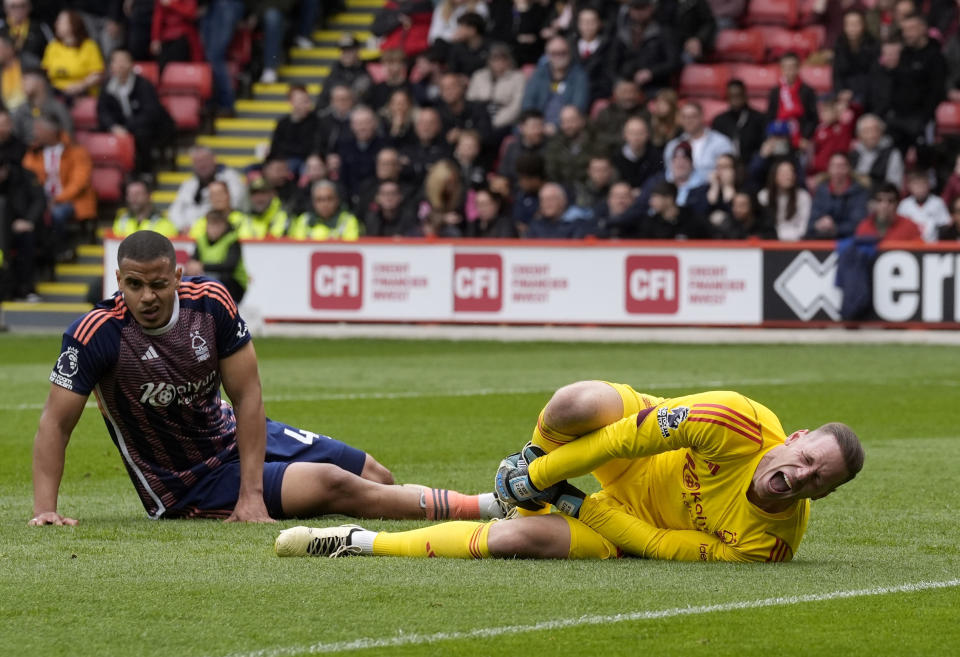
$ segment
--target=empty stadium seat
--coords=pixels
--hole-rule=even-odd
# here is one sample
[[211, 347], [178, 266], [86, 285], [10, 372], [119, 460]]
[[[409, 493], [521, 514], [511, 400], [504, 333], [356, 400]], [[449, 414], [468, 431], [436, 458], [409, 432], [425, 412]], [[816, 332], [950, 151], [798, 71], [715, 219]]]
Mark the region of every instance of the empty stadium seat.
[[809, 29], [799, 30], [791, 30], [781, 26], [764, 25], [751, 27], [749, 31], [758, 34], [766, 49], [766, 61], [776, 61], [787, 52], [793, 52], [802, 60], [806, 59], [810, 54], [818, 50], [820, 46], [820, 40], [817, 34]]
[[155, 88], [159, 86], [160, 76], [158, 62], [148, 61], [144, 61], [140, 62], [136, 62], [133, 68], [134, 72], [153, 84]]
[[771, 90], [779, 84], [779, 66], [775, 64], [762, 65], [758, 64], [736, 64], [731, 66], [731, 76], [743, 80], [749, 98], [766, 98]]
[[744, 23], [748, 25], [780, 25], [788, 27], [796, 27], [799, 11], [798, 0], [750, 0], [748, 7], [743, 18]]
[[95, 131], [98, 129], [97, 106], [97, 99], [89, 96], [84, 96], [76, 99], [73, 106], [70, 111], [75, 130], [84, 131]]
[[694, 97], [723, 98], [725, 94], [726, 85], [731, 76], [729, 65], [723, 64], [689, 64], [683, 68], [680, 79], [679, 96]]
[[956, 135], [960, 134], [960, 102], [950, 101], [944, 101], [937, 107], [935, 118], [936, 128], [937, 134], [941, 136], [948, 135]]
[[816, 91], [818, 95], [826, 93], [832, 90], [833, 86], [833, 78], [831, 65], [805, 65], [800, 67], [800, 76], [802, 80]]
[[111, 167], [94, 167], [92, 173], [92, 185], [99, 201], [110, 203], [119, 203], [123, 198], [123, 192], [124, 174], [119, 169]]
[[[798, 0], [797, 5], [797, 23], [800, 25], [812, 25], [819, 20], [819, 16], [813, 11], [814, 7], [817, 3], [817, 0]], [[866, 9], [871, 8], [866, 6], [866, 2], [861, 1], [860, 4]]]
[[130, 172], [134, 169], [135, 145], [132, 135], [119, 136], [112, 133], [99, 133], [79, 132], [75, 135], [77, 143], [85, 147], [91, 156], [95, 167], [112, 167], [124, 172]]
[[764, 61], [766, 49], [762, 34], [753, 30], [745, 30], [729, 29], [719, 31], [716, 38], [713, 56], [717, 61], [741, 61], [758, 63]]
[[201, 125], [201, 113], [202, 109], [200, 100], [196, 96], [173, 95], [169, 95], [161, 97], [161, 102], [175, 122], [178, 131], [189, 132], [193, 132], [199, 130]]
[[194, 63], [170, 62], [164, 69], [161, 75], [159, 88], [161, 95], [193, 95], [205, 101], [212, 96], [212, 73], [209, 63]]

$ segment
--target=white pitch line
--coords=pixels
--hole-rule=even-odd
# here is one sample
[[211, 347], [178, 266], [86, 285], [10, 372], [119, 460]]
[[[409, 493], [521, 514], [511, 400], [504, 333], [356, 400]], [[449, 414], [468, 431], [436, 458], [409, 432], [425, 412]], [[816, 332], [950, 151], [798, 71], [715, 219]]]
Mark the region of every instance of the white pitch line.
[[675, 617], [788, 605], [900, 593], [910, 593], [934, 589], [950, 588], [960, 586], [960, 578], [946, 581], [909, 583], [895, 586], [771, 598], [755, 600], [632, 612], [612, 615], [587, 615], [574, 618], [550, 620], [528, 625], [516, 625], [482, 628], [459, 632], [442, 632], [431, 634], [404, 634], [400, 629], [398, 636], [383, 638], [362, 638], [346, 641], [264, 649], [252, 652], [232, 653], [226, 657], [288, 657], [305, 654], [329, 654], [368, 649], [430, 644], [445, 641], [470, 640], [541, 631], [558, 630], [581, 626], [606, 625], [634, 621], [654, 620]]
[[[461, 397], [542, 393], [549, 394], [553, 392], [554, 388], [481, 388], [477, 389], [433, 391], [361, 392], [355, 393], [310, 393], [299, 395], [264, 395], [264, 402], [319, 401], [340, 401], [419, 398], [430, 397]], [[681, 389], [686, 388], [700, 390], [718, 387], [726, 388], [743, 385], [785, 385], [814, 382], [814, 379], [786, 378], [769, 378], [765, 379], [721, 380], [700, 380], [688, 382], [651, 382], [644, 384], [643, 389], [653, 391], [660, 389]], [[33, 402], [29, 403], [0, 405], [0, 411], [30, 411], [43, 409], [44, 403]], [[96, 408], [95, 402], [88, 402], [84, 408]], [[823, 382], [822, 378], [815, 381]]]

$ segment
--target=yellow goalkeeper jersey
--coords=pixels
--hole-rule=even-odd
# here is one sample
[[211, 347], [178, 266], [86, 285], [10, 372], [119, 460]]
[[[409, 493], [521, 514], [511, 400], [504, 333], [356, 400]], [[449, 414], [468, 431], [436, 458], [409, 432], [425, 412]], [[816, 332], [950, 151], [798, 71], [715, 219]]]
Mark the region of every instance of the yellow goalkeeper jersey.
[[800, 500], [784, 512], [773, 514], [761, 510], [746, 498], [758, 462], [770, 449], [784, 442], [786, 436], [777, 417], [766, 407], [736, 392], [715, 391], [668, 399], [637, 395], [641, 409], [614, 423], [562, 445], [530, 463], [530, 480], [541, 489], [560, 481], [594, 471], [604, 488], [586, 499], [578, 518], [626, 553], [657, 559], [743, 561], [782, 561], [791, 560], [807, 527], [810, 500]]

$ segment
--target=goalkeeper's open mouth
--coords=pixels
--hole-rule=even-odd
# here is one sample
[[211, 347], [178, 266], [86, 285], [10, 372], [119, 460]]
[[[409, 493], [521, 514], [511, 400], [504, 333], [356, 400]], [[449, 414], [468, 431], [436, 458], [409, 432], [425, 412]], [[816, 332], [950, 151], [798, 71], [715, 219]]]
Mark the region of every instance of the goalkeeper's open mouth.
[[789, 480], [784, 472], [779, 470], [772, 474], [768, 482], [768, 487], [775, 495], [782, 495], [792, 491], [792, 487]]

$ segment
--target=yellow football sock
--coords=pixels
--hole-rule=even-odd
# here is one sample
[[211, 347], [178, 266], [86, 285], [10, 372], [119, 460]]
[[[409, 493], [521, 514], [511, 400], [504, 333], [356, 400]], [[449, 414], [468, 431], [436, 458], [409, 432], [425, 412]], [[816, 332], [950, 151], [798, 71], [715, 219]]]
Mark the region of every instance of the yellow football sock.
[[376, 535], [373, 546], [373, 554], [383, 556], [436, 557], [459, 558], [487, 558], [491, 556], [487, 543], [489, 529], [492, 523], [484, 523], [461, 521], [453, 521], [404, 532], [381, 532]]

